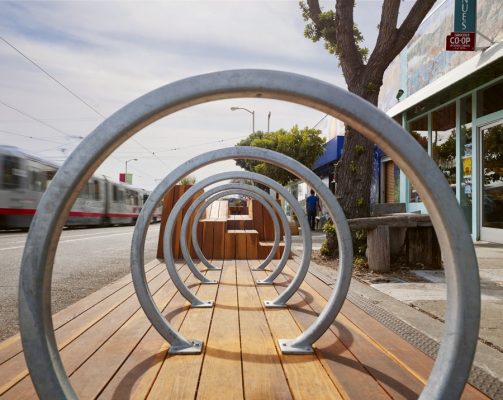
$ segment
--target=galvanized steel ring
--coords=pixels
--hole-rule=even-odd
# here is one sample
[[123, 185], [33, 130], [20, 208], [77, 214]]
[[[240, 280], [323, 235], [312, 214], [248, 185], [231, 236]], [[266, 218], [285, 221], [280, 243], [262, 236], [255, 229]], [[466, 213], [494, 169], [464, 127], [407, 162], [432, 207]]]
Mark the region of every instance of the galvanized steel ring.
[[[408, 133], [385, 114], [364, 100], [336, 86], [297, 74], [265, 70], [234, 70], [207, 74], [181, 80], [157, 89], [128, 104], [108, 118], [84, 139], [59, 170], [40, 202], [28, 235], [22, 260], [19, 295], [20, 330], [27, 364], [39, 397], [52, 399], [77, 398], [62, 365], [55, 341], [50, 306], [50, 293], [53, 263], [59, 237], [66, 218], [79, 192], [98, 166], [120, 145], [144, 127], [169, 114], [194, 105], [214, 100], [244, 97], [260, 97], [288, 101], [314, 108], [334, 116], [358, 131], [381, 148], [409, 178], [427, 207], [443, 252], [447, 286], [447, 312], [443, 338], [433, 369], [420, 399], [447, 399], [459, 397], [469, 374], [477, 341], [480, 318], [480, 292], [477, 262], [470, 233], [455, 197], [437, 166]], [[349, 237], [338, 231], [339, 248]]]

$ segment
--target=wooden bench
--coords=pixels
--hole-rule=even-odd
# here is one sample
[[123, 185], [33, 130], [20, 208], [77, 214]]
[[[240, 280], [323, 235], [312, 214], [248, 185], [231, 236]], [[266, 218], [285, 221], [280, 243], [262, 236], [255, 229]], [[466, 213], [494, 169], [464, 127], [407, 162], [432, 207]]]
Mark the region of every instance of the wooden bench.
[[388, 215], [352, 219], [348, 220], [351, 230], [367, 230], [367, 257], [370, 270], [378, 272], [388, 272], [391, 268], [392, 257], [405, 253], [408, 264], [420, 264], [431, 269], [442, 268], [440, 247], [429, 216], [425, 214], [407, 213], [397, 213]]
[[[278, 338], [294, 338], [310, 325], [326, 304], [333, 289], [323, 281], [309, 272], [299, 292], [290, 299], [288, 309], [264, 309], [264, 300], [275, 298], [292, 278], [298, 264], [290, 261], [274, 286], [255, 285], [256, 280], [265, 278], [268, 272], [251, 270], [259, 264], [258, 260], [239, 260], [213, 261], [214, 265], [223, 265], [222, 271], [206, 271], [208, 278], [220, 280], [217, 285], [200, 285], [184, 264], [177, 265], [180, 276], [200, 298], [215, 300], [215, 308], [189, 308], [187, 302], [176, 290], [169, 277], [164, 264], [155, 260], [146, 266], [149, 285], [157, 305], [173, 326], [189, 338], [204, 339], [205, 345], [202, 355], [168, 355], [169, 346], [151, 325], [140, 307], [129, 275], [77, 302], [53, 317], [56, 338], [61, 357], [72, 385], [80, 399], [227, 399], [393, 399], [417, 398], [430, 374], [434, 361], [347, 299], [337, 319], [316, 343], [315, 353], [310, 355], [283, 355], [278, 347]], [[0, 343], [0, 397], [5, 400], [36, 399], [36, 394], [25, 364], [19, 335]], [[472, 386], [466, 385], [462, 399], [488, 399], [485, 395]]]

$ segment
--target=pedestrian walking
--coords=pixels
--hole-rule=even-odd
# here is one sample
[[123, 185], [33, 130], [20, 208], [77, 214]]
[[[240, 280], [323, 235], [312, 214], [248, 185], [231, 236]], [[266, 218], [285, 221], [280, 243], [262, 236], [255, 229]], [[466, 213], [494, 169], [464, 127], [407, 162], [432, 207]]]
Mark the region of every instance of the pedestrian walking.
[[315, 230], [315, 226], [317, 211], [321, 209], [319, 197], [316, 196], [315, 192], [311, 188], [310, 194], [311, 195], [306, 198], [306, 210], [308, 218], [309, 223], [311, 230]]

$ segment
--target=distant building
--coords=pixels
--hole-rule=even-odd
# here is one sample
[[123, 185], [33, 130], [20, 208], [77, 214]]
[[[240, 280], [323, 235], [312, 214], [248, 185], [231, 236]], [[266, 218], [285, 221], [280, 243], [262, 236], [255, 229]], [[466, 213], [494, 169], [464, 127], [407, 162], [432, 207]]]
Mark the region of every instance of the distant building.
[[[417, 33], [407, 46], [388, 68], [385, 74], [378, 105], [413, 135], [438, 165], [455, 193], [471, 229], [474, 240], [484, 240], [503, 243], [503, 2], [499, 0], [477, 0], [477, 52], [451, 52], [445, 50], [447, 36], [453, 29], [454, 0], [445, 0], [438, 5], [420, 26]], [[377, 171], [380, 183], [375, 198], [380, 202], [405, 202], [408, 211], [426, 212], [420, 196], [404, 175], [385, 154], [381, 154]]]

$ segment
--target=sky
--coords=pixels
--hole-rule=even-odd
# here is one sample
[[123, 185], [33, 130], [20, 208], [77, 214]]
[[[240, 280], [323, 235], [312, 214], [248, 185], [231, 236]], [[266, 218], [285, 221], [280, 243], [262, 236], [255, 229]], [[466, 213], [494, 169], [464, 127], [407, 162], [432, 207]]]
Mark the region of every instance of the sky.
[[[182, 1], [70, 1], [0, 2], [0, 143], [16, 146], [42, 158], [60, 163], [78, 146], [79, 142], [106, 118], [133, 100], [163, 85], [199, 74], [230, 69], [255, 68], [293, 72], [316, 78], [346, 88], [337, 59], [325, 50], [322, 43], [314, 43], [303, 36], [304, 24], [297, 0], [267, 1], [240, 1], [187, 0]], [[128, 172], [133, 174], [133, 185], [151, 190], [170, 171], [185, 161], [207, 151], [234, 145], [252, 132], [252, 115], [244, 110], [231, 111], [230, 107], [241, 107], [255, 112], [255, 129], [266, 131], [270, 111], [270, 130], [288, 129], [295, 125], [325, 129], [328, 121], [320, 111], [280, 101], [244, 98], [211, 102], [186, 109], [166, 117], [143, 129], [117, 149], [96, 171], [117, 181], [127, 162]], [[382, 0], [357, 1], [355, 20], [371, 49], [375, 41]], [[206, 167], [194, 173], [198, 180], [223, 170], [238, 169], [232, 160]], [[401, 7], [402, 18], [414, 1], [403, 1]], [[334, 7], [335, 1], [322, 1], [322, 7]]]

